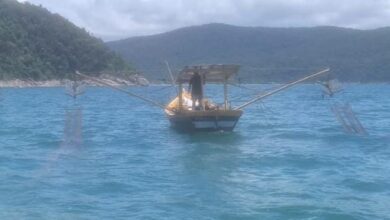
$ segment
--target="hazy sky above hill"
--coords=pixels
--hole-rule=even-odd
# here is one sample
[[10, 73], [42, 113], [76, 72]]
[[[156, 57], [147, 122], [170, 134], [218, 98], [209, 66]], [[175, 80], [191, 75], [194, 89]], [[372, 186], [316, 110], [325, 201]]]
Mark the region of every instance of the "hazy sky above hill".
[[293, 27], [328, 25], [366, 29], [376, 28], [390, 25], [390, 0], [65, 0], [27, 0], [28, 2], [45, 7], [51, 11], [60, 14], [79, 26], [85, 28], [93, 34], [106, 40], [113, 40], [132, 36], [156, 34], [181, 27], [215, 22], [246, 26]]

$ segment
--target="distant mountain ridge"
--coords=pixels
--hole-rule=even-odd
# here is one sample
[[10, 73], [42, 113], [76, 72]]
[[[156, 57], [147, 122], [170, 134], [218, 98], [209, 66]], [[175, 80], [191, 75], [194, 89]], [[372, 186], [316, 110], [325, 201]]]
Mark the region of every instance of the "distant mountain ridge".
[[242, 65], [241, 76], [244, 81], [251, 82], [275, 82], [288, 81], [304, 74], [327, 67], [332, 68], [332, 74], [344, 81], [365, 82], [377, 82], [390, 81], [390, 28], [382, 28], [371, 30], [362, 30], [334, 27], [292, 28], [242, 27], [223, 24], [208, 24], [177, 29], [166, 33], [142, 37], [134, 37], [123, 40], [108, 42], [107, 45], [132, 63], [149, 78], [156, 79], [167, 78], [163, 61], [167, 59], [176, 70], [186, 65], [208, 63], [233, 63]]
[[0, 0], [0, 80], [19, 79], [48, 80], [46, 79], [60, 79], [65, 77], [76, 70], [94, 74], [98, 74], [103, 71], [107, 72], [126, 71], [130, 69], [129, 65], [119, 56], [112, 51], [99, 39], [93, 37], [88, 33], [57, 14], [53, 14], [44, 8], [27, 3], [20, 3], [15, 0]]

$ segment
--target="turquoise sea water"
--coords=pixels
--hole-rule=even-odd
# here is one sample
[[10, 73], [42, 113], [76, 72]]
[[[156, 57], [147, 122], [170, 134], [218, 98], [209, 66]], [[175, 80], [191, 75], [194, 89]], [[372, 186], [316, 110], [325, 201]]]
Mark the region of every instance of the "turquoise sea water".
[[[345, 92], [337, 97], [338, 102], [349, 102], [370, 135], [360, 136], [344, 134], [342, 128], [328, 108], [332, 100], [321, 100], [321, 90], [316, 85], [301, 85], [248, 108], [233, 133], [218, 133], [181, 134], [171, 129], [162, 111], [120, 93], [104, 88], [88, 88], [85, 94], [75, 103], [66, 96], [61, 88], [2, 89], [0, 97], [0, 219], [314, 219], [390, 219], [390, 85], [347, 85]], [[64, 128], [68, 119], [65, 112], [81, 107], [82, 118], [82, 141], [76, 144], [67, 144]], [[153, 86], [146, 88], [131, 88], [133, 92], [143, 93], [162, 102], [167, 102], [173, 93], [161, 86]], [[243, 100], [252, 93], [236, 87], [232, 93], [233, 97]], [[222, 88], [209, 86], [208, 94], [221, 94]], [[252, 88], [272, 87], [272, 85], [251, 85]]]

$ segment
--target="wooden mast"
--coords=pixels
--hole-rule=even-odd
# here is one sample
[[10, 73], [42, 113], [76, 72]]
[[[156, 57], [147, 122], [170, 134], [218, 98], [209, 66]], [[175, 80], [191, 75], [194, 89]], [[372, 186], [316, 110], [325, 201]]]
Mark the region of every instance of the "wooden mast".
[[228, 108], [228, 94], [227, 81], [227, 79], [228, 81], [227, 76], [225, 76], [224, 83], [224, 109], [227, 110]]

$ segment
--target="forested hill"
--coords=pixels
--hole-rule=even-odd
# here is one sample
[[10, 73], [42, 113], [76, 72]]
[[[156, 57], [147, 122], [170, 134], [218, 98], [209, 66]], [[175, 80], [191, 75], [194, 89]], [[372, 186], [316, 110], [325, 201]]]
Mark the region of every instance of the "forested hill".
[[112, 71], [130, 69], [125, 61], [113, 52], [100, 40], [93, 37], [84, 30], [77, 27], [59, 15], [51, 13], [44, 8], [27, 3], [20, 3], [15, 0], [0, 0], [0, 79], [45, 79], [62, 78], [75, 70], [94, 73], [108, 70]]
[[162, 61], [167, 60], [176, 68], [191, 64], [214, 63], [233, 63], [242, 65], [241, 74], [242, 79], [248, 82], [287, 81], [297, 77], [325, 67], [330, 67], [335, 76], [344, 81], [367, 82], [375, 82], [390, 81], [390, 28], [384, 28], [372, 30], [361, 30], [332, 27], [297, 28], [274, 28], [252, 27], [240, 27], [221, 24], [211, 24], [207, 25], [196, 26], [179, 29], [167, 33], [150, 36], [132, 38], [108, 43], [110, 47], [135, 64], [137, 68], [156, 79], [165, 78], [165, 68]]

